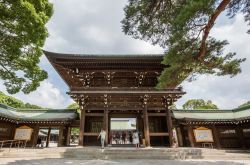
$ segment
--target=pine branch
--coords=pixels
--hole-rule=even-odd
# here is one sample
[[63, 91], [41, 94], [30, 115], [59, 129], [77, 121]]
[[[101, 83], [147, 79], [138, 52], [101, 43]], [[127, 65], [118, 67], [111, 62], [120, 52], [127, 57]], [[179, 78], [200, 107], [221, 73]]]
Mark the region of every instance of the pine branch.
[[206, 41], [210, 32], [210, 31], [212, 28], [217, 18], [221, 13], [222, 12], [224, 11], [226, 7], [230, 2], [230, 0], [223, 0], [216, 9], [214, 13], [213, 13], [208, 21], [207, 25], [205, 26], [204, 31], [201, 42], [200, 50], [197, 56], [197, 58], [201, 61], [203, 61], [204, 57], [206, 53]]

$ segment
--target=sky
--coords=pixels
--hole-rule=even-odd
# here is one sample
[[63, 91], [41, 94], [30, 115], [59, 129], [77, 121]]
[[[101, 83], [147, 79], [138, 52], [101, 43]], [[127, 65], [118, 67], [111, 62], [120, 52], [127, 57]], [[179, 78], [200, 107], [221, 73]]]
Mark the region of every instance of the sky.
[[[144, 41], [134, 39], [130, 36], [126, 36], [122, 31], [120, 22], [124, 16], [123, 8], [127, 4], [127, 0], [63, 0], [50, 0], [54, 5], [54, 13], [47, 25], [48, 30], [50, 35], [47, 39], [43, 49], [49, 51], [61, 53], [94, 54], [160, 54], [165, 51], [159, 46], [154, 46]], [[232, 78], [228, 76], [219, 77], [208, 75], [199, 76], [196, 81], [190, 82], [185, 81], [181, 84], [187, 94], [177, 101], [177, 108], [181, 108], [181, 105], [190, 99], [201, 99], [210, 100], [222, 109], [230, 109], [235, 108], [241, 104], [250, 100], [250, 60], [247, 59], [242, 65], [242, 73]], [[13, 95], [13, 96], [26, 102], [49, 108], [65, 108], [74, 101], [66, 94], [68, 87], [49, 63], [45, 56], [41, 56], [40, 66], [47, 71], [49, 76], [46, 80], [42, 82], [40, 87], [35, 91], [27, 95], [20, 93]], [[238, 15], [233, 19], [229, 20], [224, 13], [217, 21], [210, 34], [220, 40], [228, 40], [230, 44], [225, 48], [225, 53], [231, 51], [236, 52], [238, 58], [248, 58], [250, 53], [250, 36], [246, 32], [249, 27], [245, 22], [242, 15]], [[5, 87], [0, 82], [0, 90], [6, 92]]]

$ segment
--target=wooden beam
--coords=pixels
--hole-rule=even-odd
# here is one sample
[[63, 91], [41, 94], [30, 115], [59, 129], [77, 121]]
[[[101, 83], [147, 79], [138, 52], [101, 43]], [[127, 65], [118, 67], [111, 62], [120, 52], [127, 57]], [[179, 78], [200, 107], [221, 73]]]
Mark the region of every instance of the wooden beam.
[[148, 116], [166, 116], [166, 113], [148, 113]]
[[149, 133], [149, 136], [169, 136], [169, 133], [163, 132], [156, 132], [158, 133], [154, 132], [156, 133]]
[[150, 146], [150, 142], [149, 129], [148, 116], [147, 109], [147, 105], [146, 104], [144, 105], [143, 116], [144, 129], [144, 133], [146, 146]]
[[102, 113], [85, 113], [85, 116], [104, 116], [104, 114]]
[[84, 136], [98, 136], [99, 134], [100, 133], [87, 132], [86, 133], [85, 131]]
[[163, 94], [177, 94], [182, 95], [186, 93], [176, 89], [172, 90], [162, 90], [156, 91], [158, 90], [153, 91], [137, 90], [136, 91], [131, 89], [132, 90], [106, 90], [102, 91], [98, 90], [93, 90], [85, 91], [87, 90], [77, 91], [72, 91], [68, 94], [98, 94], [96, 95], [105, 94], [120, 94], [118, 95], [123, 94], [139, 94], [137, 95], [146, 94], [159, 95], [161, 96]]

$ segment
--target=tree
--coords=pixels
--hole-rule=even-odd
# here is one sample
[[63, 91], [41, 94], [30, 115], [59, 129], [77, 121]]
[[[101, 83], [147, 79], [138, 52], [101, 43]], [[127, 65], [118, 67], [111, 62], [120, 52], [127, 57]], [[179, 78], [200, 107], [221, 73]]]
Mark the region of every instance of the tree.
[[3, 104], [10, 106], [14, 108], [25, 109], [42, 109], [42, 107], [28, 103], [23, 103], [22, 101], [15, 98], [11, 96], [9, 96], [0, 91], [0, 103]]
[[37, 88], [40, 84], [40, 82], [47, 78], [47, 73], [38, 66], [39, 58], [42, 54], [42, 47], [48, 34], [47, 30], [45, 26], [51, 16], [52, 16], [53, 10], [52, 4], [47, 1], [49, 0], [0, 0], [0, 77], [4, 82], [8, 93], [13, 94], [18, 92], [21, 90], [25, 93], [29, 93]]
[[80, 115], [80, 108], [78, 104], [77, 103], [73, 103], [67, 106], [68, 109], [77, 109], [77, 111]]
[[164, 48], [166, 52], [162, 63], [166, 65], [166, 67], [159, 78], [158, 88], [172, 87], [177, 85], [187, 78], [191, 81], [195, 79], [197, 75], [206, 73], [220, 76], [227, 75], [234, 76], [241, 72], [240, 65], [246, 59], [236, 59], [233, 57], [237, 54], [231, 52], [225, 55], [223, 53], [223, 49], [228, 43], [226, 40], [222, 41], [217, 40], [209, 35], [210, 32], [216, 20], [221, 13], [226, 9], [228, 18], [232, 18], [238, 13], [243, 13], [245, 17], [245, 21], [250, 24], [250, 0], [202, 0], [180, 0], [176, 1], [172, 0], [129, 0], [129, 4], [124, 8], [125, 14], [125, 18], [121, 21], [123, 31], [125, 34], [133, 36], [134, 38], [149, 41], [153, 44], [157, 44]]
[[214, 104], [213, 104], [211, 100], [205, 101], [202, 99], [191, 99], [189, 100], [185, 103], [183, 105], [183, 109], [191, 110], [200, 109], [218, 109], [218, 107]]
[[238, 108], [247, 107], [245, 106], [250, 106], [250, 101], [246, 101], [248, 102], [242, 104], [239, 106], [238, 107]]
[[169, 108], [169, 109], [174, 110], [178, 109], [177, 108], [175, 104], [173, 103]]
[[[77, 113], [80, 114], [81, 110], [80, 112], [80, 108], [78, 104], [77, 103], [73, 103], [67, 106], [69, 107], [66, 108], [73, 109], [77, 109]], [[71, 131], [72, 134], [75, 135], [79, 135], [79, 128], [72, 128]]]

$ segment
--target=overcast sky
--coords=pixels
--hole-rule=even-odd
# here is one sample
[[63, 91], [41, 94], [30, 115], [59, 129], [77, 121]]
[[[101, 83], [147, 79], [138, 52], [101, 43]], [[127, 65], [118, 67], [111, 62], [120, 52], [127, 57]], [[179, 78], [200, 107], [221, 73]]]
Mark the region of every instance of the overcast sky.
[[[124, 13], [123, 9], [127, 1], [123, 0], [53, 0], [54, 8], [54, 14], [47, 25], [50, 35], [45, 44], [44, 49], [49, 51], [65, 53], [114, 54], [155, 54], [164, 53], [163, 49], [157, 46], [153, 46], [149, 43], [144, 42], [125, 35], [122, 31], [120, 22], [123, 18]], [[248, 59], [242, 66], [242, 73], [232, 78], [228, 76], [220, 77], [206, 75], [200, 76], [195, 82], [183, 82], [182, 85], [187, 94], [176, 103], [179, 109], [183, 103], [189, 99], [199, 99], [211, 100], [222, 109], [227, 109], [234, 108], [250, 99], [250, 62]], [[65, 94], [68, 90], [67, 86], [55, 71], [43, 55], [40, 65], [49, 73], [49, 78], [43, 82], [37, 90], [28, 95], [19, 93], [14, 96], [26, 102], [39, 105], [44, 107], [55, 108], [64, 108], [73, 101]], [[227, 39], [231, 45], [226, 47], [225, 52], [232, 51], [236, 52], [238, 57], [244, 57], [248, 58], [250, 53], [250, 36], [246, 32], [248, 28], [241, 15], [237, 15], [233, 20], [229, 20], [224, 16], [220, 17], [212, 31], [212, 35], [221, 40]], [[6, 91], [2, 83], [0, 90]]]

